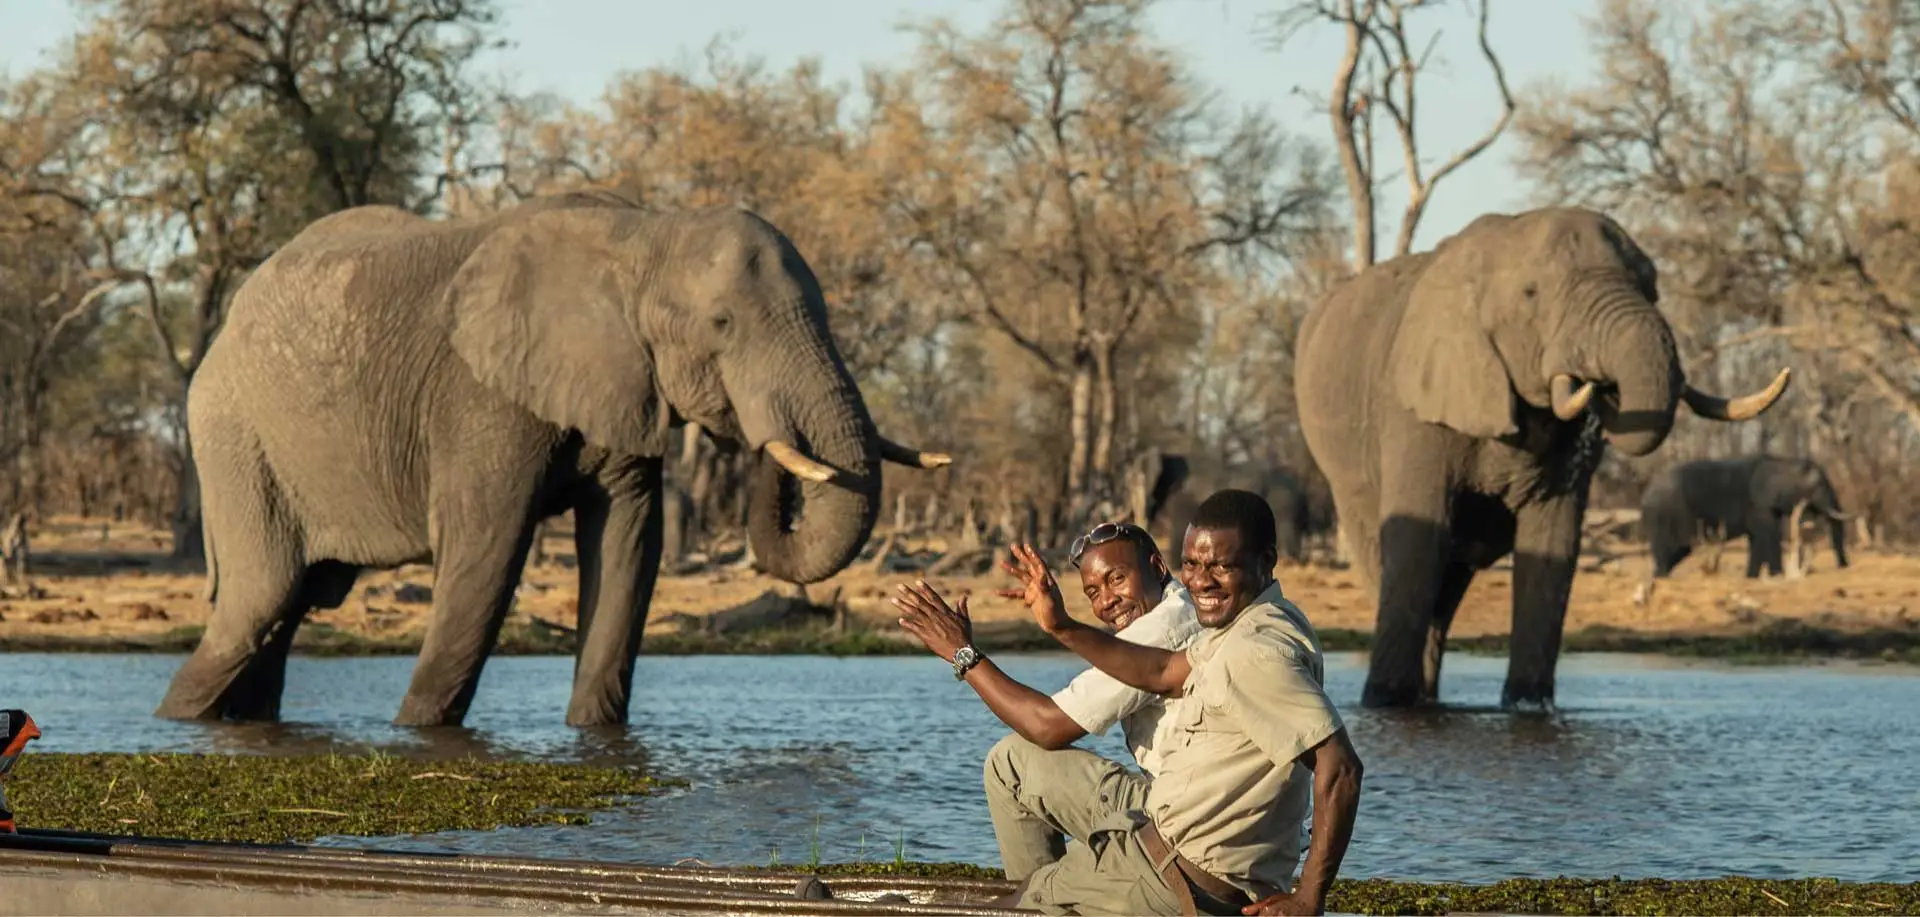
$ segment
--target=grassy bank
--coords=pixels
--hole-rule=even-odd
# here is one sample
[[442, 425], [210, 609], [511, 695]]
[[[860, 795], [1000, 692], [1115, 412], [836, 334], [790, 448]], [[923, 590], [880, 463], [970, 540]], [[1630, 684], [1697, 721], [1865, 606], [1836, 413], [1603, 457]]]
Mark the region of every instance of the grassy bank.
[[[278, 757], [191, 755], [28, 754], [17, 764], [8, 797], [23, 826], [229, 842], [302, 842], [326, 835], [378, 836], [588, 822], [592, 813], [648, 794], [664, 784], [633, 770], [577, 765], [460, 761], [420, 762], [384, 755]], [[1475, 885], [1383, 880], [1341, 880], [1328, 901], [1329, 911], [1368, 914], [1521, 913], [1541, 914], [1847, 914], [1920, 914], [1920, 884], [1844, 883], [1829, 879], [1757, 880], [1738, 878], [1681, 881], [1560, 878]], [[781, 870], [805, 870], [826, 876], [863, 874], [1001, 878], [1002, 871], [970, 864], [913, 862], [897, 856], [885, 862], [780, 865]]]
[[[1642, 653], [1746, 663], [1776, 663], [1832, 659], [1881, 661], [1920, 665], [1920, 629], [1879, 628], [1843, 630], [1820, 627], [1795, 619], [1778, 619], [1740, 632], [1708, 634], [1645, 632], [1596, 625], [1564, 635], [1563, 652]], [[841, 630], [823, 625], [732, 633], [680, 632], [648, 634], [642, 648], [643, 655], [808, 655], [855, 656], [920, 655], [926, 650], [900, 632], [856, 626]], [[16, 634], [0, 637], [0, 652], [186, 653], [200, 640], [201, 626], [182, 626], [151, 636]], [[413, 655], [420, 649], [419, 635], [369, 636], [310, 622], [301, 628], [294, 647], [295, 654], [315, 656]], [[573, 632], [539, 623], [515, 621], [503, 628], [495, 655], [571, 655], [575, 644]], [[998, 621], [978, 624], [975, 643], [985, 652], [1059, 651], [1059, 645], [1030, 623]], [[1370, 632], [1329, 627], [1318, 632], [1327, 652], [1359, 652], [1370, 648]], [[1449, 650], [1503, 656], [1510, 647], [1504, 634], [1449, 639]]]
[[8, 782], [8, 800], [21, 826], [218, 841], [266, 843], [303, 842], [331, 834], [373, 836], [550, 824], [585, 824], [592, 810], [608, 808], [666, 785], [635, 770], [577, 765], [460, 760], [419, 762], [382, 754], [287, 757], [207, 755], [28, 754], [20, 758]]
[[[1864, 915], [1920, 914], [1920, 883], [1846, 883], [1831, 879], [1761, 880], [1731, 877], [1705, 880], [1625, 879], [1516, 879], [1483, 885], [1371, 879], [1337, 879], [1327, 901], [1327, 912], [1377, 915], [1499, 914], [1592, 915]], [[1003, 871], [966, 864], [905, 863], [825, 864], [807, 869], [829, 878], [836, 875], [898, 875], [1003, 878]]]

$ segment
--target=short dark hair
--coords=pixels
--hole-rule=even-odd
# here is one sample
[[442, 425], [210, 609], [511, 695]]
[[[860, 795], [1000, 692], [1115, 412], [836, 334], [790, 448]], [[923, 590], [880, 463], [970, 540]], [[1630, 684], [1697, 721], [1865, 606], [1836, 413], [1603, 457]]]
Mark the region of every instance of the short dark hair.
[[1238, 489], [1224, 489], [1215, 492], [1197, 507], [1189, 522], [1190, 528], [1237, 531], [1255, 556], [1277, 558], [1277, 538], [1275, 518], [1270, 506], [1260, 494]]

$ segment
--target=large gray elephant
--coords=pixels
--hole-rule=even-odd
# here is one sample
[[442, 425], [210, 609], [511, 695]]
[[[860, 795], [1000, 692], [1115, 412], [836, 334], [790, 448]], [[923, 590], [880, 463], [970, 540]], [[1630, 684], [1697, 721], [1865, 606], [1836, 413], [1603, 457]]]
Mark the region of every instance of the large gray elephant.
[[1456, 609], [1476, 572], [1513, 552], [1511, 652], [1502, 706], [1551, 707], [1557, 659], [1591, 476], [1607, 442], [1629, 455], [1647, 455], [1667, 438], [1680, 402], [1702, 417], [1730, 421], [1752, 418], [1774, 403], [1789, 383], [1786, 369], [1761, 393], [1727, 401], [1688, 386], [1669, 325], [1658, 310], [1657, 268], [1623, 229], [1606, 215], [1583, 209], [1554, 208], [1481, 217], [1431, 250], [1383, 262], [1338, 285], [1303, 321], [1298, 339], [1295, 379], [1301, 424], [1312, 455], [1329, 480], [1351, 553], [1376, 595], [1377, 615], [1363, 705], [1405, 706], [1435, 701], [1445, 637]]
[[856, 556], [875, 522], [883, 459], [933, 468], [947, 457], [915, 452], [881, 437], [830, 335], [821, 290], [809, 267], [781, 231], [744, 209], [653, 212], [605, 191], [543, 197], [489, 217], [436, 223], [388, 206], [357, 207], [316, 221], [263, 263], [236, 293], [228, 320], [193, 381], [188, 400], [190, 433], [203, 492], [211, 621], [156, 712], [170, 718], [277, 719], [289, 644], [308, 609], [338, 607], [362, 570], [431, 561], [437, 570], [430, 623], [396, 724], [460, 724], [512, 600], [537, 521], [571, 509], [575, 513], [579, 584], [578, 646], [567, 723], [592, 726], [626, 721], [632, 674], [662, 549], [662, 456], [678, 441], [671, 428], [689, 421], [758, 455], [747, 530], [758, 565], [771, 575], [803, 584], [832, 576]]
[[1837, 566], [1844, 568], [1849, 564], [1845, 548], [1845, 523], [1853, 517], [1843, 511], [1825, 471], [1813, 460], [1760, 454], [1731, 459], [1693, 461], [1672, 466], [1649, 481], [1641, 499], [1641, 530], [1649, 542], [1653, 577], [1665, 577], [1689, 554], [1703, 527], [1715, 529], [1726, 539], [1747, 538], [1750, 546], [1746, 577], [1757, 578], [1763, 566], [1774, 575], [1783, 575], [1782, 528], [1798, 504], [1805, 502], [1809, 511], [1826, 519]]

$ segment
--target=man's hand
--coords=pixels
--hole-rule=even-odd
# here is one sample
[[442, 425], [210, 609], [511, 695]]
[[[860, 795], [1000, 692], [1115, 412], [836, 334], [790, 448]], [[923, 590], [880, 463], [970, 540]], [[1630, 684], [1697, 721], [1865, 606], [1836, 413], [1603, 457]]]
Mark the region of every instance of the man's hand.
[[1046, 563], [1031, 546], [1023, 543], [1014, 545], [1011, 550], [1013, 562], [1001, 561], [1002, 569], [1020, 581], [1023, 588], [997, 591], [1002, 597], [1019, 600], [1026, 605], [1041, 628], [1051, 635], [1076, 623], [1065, 611], [1064, 602], [1057, 583]]
[[959, 599], [957, 610], [949, 606], [937, 591], [923, 581], [916, 581], [915, 585], [898, 584], [896, 595], [890, 601], [902, 614], [898, 623], [937, 656], [950, 662], [961, 647], [971, 643], [971, 623], [965, 595]]
[[1277, 894], [1256, 902], [1242, 909], [1243, 914], [1250, 915], [1320, 915], [1324, 913], [1324, 903], [1301, 895], [1296, 892]]

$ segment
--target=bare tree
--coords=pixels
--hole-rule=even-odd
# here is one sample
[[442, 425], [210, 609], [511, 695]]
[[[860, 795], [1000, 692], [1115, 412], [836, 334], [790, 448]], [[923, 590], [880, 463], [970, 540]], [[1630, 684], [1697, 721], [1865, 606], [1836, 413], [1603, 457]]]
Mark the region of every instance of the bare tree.
[[1345, 50], [1326, 103], [1333, 137], [1344, 171], [1352, 213], [1353, 265], [1356, 272], [1374, 264], [1377, 256], [1376, 201], [1381, 179], [1376, 169], [1375, 120], [1382, 114], [1398, 139], [1407, 194], [1393, 254], [1409, 254], [1420, 221], [1439, 182], [1486, 151], [1504, 132], [1514, 116], [1516, 106], [1499, 59], [1487, 38], [1491, 0], [1469, 0], [1477, 9], [1477, 43], [1500, 95], [1500, 110], [1490, 128], [1429, 170], [1421, 152], [1418, 130], [1418, 89], [1420, 75], [1428, 66], [1439, 36], [1437, 32], [1416, 52], [1408, 14], [1440, 5], [1422, 0], [1302, 0], [1279, 14], [1276, 21], [1282, 45], [1315, 23], [1337, 25], [1345, 35]]

